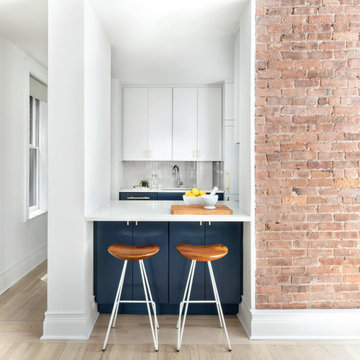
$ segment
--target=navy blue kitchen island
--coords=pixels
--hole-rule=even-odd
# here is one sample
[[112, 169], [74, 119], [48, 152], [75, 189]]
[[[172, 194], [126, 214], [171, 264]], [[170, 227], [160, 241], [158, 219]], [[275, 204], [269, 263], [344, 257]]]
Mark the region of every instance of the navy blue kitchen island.
[[[195, 215], [189, 221], [189, 216], [169, 214], [172, 201], [165, 207], [164, 202], [154, 201], [119, 201], [106, 209], [102, 209], [87, 219], [94, 221], [94, 294], [100, 313], [110, 313], [112, 308], [123, 262], [115, 258], [108, 253], [107, 249], [111, 244], [118, 243], [134, 245], [157, 244], [160, 248], [159, 253], [144, 261], [154, 299], [159, 314], [177, 314], [184, 289], [191, 261], [186, 259], [177, 252], [176, 247], [181, 242], [198, 245], [204, 245], [221, 243], [227, 246], [229, 251], [225, 258], [212, 262], [224, 313], [229, 314], [236, 314], [238, 310], [238, 305], [241, 301], [242, 289], [243, 249], [242, 238], [243, 223], [240, 212], [234, 215], [214, 216], [207, 216]], [[191, 294], [191, 300], [203, 299], [210, 300], [214, 298], [212, 291], [210, 277], [205, 263], [198, 262]], [[128, 266], [122, 296], [123, 300], [143, 299], [144, 295], [138, 264], [130, 262]], [[212, 304], [190, 304], [189, 309], [189, 314], [217, 314], [216, 306]], [[120, 304], [119, 313], [133, 313], [146, 314], [146, 306], [142, 304]], [[136, 217], [136, 205], [140, 209]], [[162, 215], [168, 206], [169, 211]]]

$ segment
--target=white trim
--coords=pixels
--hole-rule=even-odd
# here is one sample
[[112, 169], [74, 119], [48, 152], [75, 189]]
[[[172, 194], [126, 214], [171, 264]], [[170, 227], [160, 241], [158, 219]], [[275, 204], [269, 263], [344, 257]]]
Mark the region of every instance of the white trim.
[[43, 210], [39, 208], [32, 210], [30, 208], [29, 215], [28, 219], [30, 220], [36, 218], [45, 214], [47, 214], [47, 210]]
[[21, 279], [31, 271], [43, 262], [47, 257], [47, 244], [41, 246], [27, 256], [16, 263], [9, 267], [0, 274], [0, 295]]
[[[214, 88], [223, 87], [223, 80], [218, 82], [206, 84], [203, 83], [199, 84], [180, 84], [176, 83], [166, 84], [139, 84], [125, 83], [121, 83], [122, 88]], [[113, 80], [117, 80], [119, 79], [114, 78], [113, 79]]]
[[251, 73], [250, 80], [250, 99], [251, 103], [250, 108], [250, 178], [250, 187], [251, 191], [250, 200], [250, 215], [253, 220], [250, 224], [250, 254], [245, 254], [245, 256], [250, 256], [250, 264], [251, 269], [250, 274], [250, 283], [251, 293], [250, 291], [251, 306], [255, 308], [256, 298], [256, 240], [255, 217], [256, 198], [255, 187], [255, 80], [256, 74], [255, 70], [256, 62], [256, 0], [247, 0], [250, 1], [251, 11], [251, 38], [250, 42], [251, 46], [250, 53], [250, 69]]
[[360, 309], [327, 309], [275, 310], [251, 310], [244, 299], [239, 307], [238, 317], [246, 333], [251, 340], [258, 340], [262, 339], [275, 340], [332, 340], [336, 339], [341, 340], [345, 340], [360, 339]]
[[43, 334], [40, 340], [86, 340], [89, 338], [96, 321], [99, 315], [95, 301], [93, 298], [86, 312], [50, 312], [48, 310], [45, 314], [45, 319], [43, 325]]

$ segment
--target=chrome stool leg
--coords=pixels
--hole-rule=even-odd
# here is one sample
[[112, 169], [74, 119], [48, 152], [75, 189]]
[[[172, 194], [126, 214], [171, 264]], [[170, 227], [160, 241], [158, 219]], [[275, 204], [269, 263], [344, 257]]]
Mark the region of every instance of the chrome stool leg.
[[155, 318], [155, 330], [153, 323], [149, 304], [151, 303], [153, 307], [153, 302], [149, 301], [147, 290], [147, 286], [145, 282], [146, 272], [143, 264], [143, 260], [139, 260], [139, 266], [141, 274], [142, 280], [145, 296], [146, 302], [149, 318], [150, 325], [154, 343], [155, 350], [158, 351], [158, 329], [156, 325], [157, 321], [156, 316], [156, 314], [154, 314]]
[[140, 263], [143, 268], [145, 280], [147, 287], [148, 292], [151, 304], [152, 304], [155, 321], [155, 325], [158, 329], [159, 327], [159, 325], [156, 312], [156, 306], [154, 301], [153, 300], [149, 284], [146, 271], [145, 268], [144, 261], [143, 263], [142, 259]]
[[223, 325], [223, 327], [228, 345], [229, 351], [231, 351], [232, 350], [228, 334], [221, 305], [219, 295], [218, 293], [215, 279], [211, 263], [210, 261], [207, 261], [210, 275], [213, 287], [213, 290], [215, 298], [217, 305], [219, 316], [220, 319], [221, 317], [221, 322]]
[[126, 270], [128, 261], [126, 259], [124, 262], [122, 271], [117, 292], [115, 298], [113, 307], [109, 323], [102, 350], [105, 351], [112, 324], [113, 322], [113, 328], [115, 325], [116, 317], [120, 301], [125, 275]]
[[189, 271], [187, 280], [183, 297], [182, 301], [180, 302], [179, 309], [179, 315], [177, 324], [176, 328], [178, 329], [180, 325], [180, 317], [182, 313], [184, 301], [185, 301], [186, 296], [188, 288], [191, 275], [194, 264], [194, 261], [192, 261], [190, 266], [190, 270]]
[[[117, 304], [113, 321], [112, 326], [114, 328], [116, 324], [116, 320], [117, 318], [118, 312], [121, 296], [123, 286], [125, 277], [125, 271], [121, 274], [122, 277], [120, 278], [121, 286], [121, 287], [117, 300], [116, 299]], [[127, 261], [127, 259], [124, 263], [125, 268], [126, 270]], [[125, 263], [126, 261], [126, 265]]]
[[[192, 260], [192, 266], [190, 267], [189, 276], [190, 279], [189, 282], [187, 295], [186, 294], [185, 292], [184, 295], [184, 299], [186, 295], [186, 301], [183, 301], [182, 300], [182, 305], [180, 305], [181, 312], [179, 314], [178, 324], [180, 325], [178, 329], [177, 351], [180, 351], [182, 340], [184, 329], [187, 314], [190, 298], [190, 297], [193, 281], [195, 270], [196, 264], [196, 260]], [[186, 306], [185, 307], [184, 317], [181, 325], [181, 315], [182, 309], [184, 302], [185, 302]]]
[[[215, 300], [218, 314], [220, 326], [222, 329], [223, 327], [222, 319], [221, 319], [219, 306], [220, 300], [218, 302], [218, 300], [214, 292], [215, 291], [213, 291], [215, 299]], [[215, 286], [216, 288], [216, 283], [214, 283], [215, 279], [210, 274], [210, 277], [213, 290], [214, 288]]]

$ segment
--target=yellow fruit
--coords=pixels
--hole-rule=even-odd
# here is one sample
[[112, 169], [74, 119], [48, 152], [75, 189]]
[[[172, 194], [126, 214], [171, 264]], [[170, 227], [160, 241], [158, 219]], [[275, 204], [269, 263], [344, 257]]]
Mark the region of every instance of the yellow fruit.
[[204, 190], [200, 190], [200, 197], [202, 195], [206, 195], [206, 192]]
[[193, 196], [191, 191], [186, 191], [185, 196]]
[[193, 188], [192, 190], [192, 194], [195, 196], [199, 196], [199, 190], [197, 188]]

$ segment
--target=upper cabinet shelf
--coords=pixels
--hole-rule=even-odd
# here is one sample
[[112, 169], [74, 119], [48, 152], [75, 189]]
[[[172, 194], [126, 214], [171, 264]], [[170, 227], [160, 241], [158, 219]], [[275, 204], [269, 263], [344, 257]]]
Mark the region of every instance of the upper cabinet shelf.
[[123, 136], [123, 160], [152, 160], [156, 161], [163, 160], [190, 161], [220, 161], [222, 157], [221, 145], [222, 133], [222, 87], [182, 88], [147, 88], [129, 87], [124, 89], [123, 114], [124, 127]]

